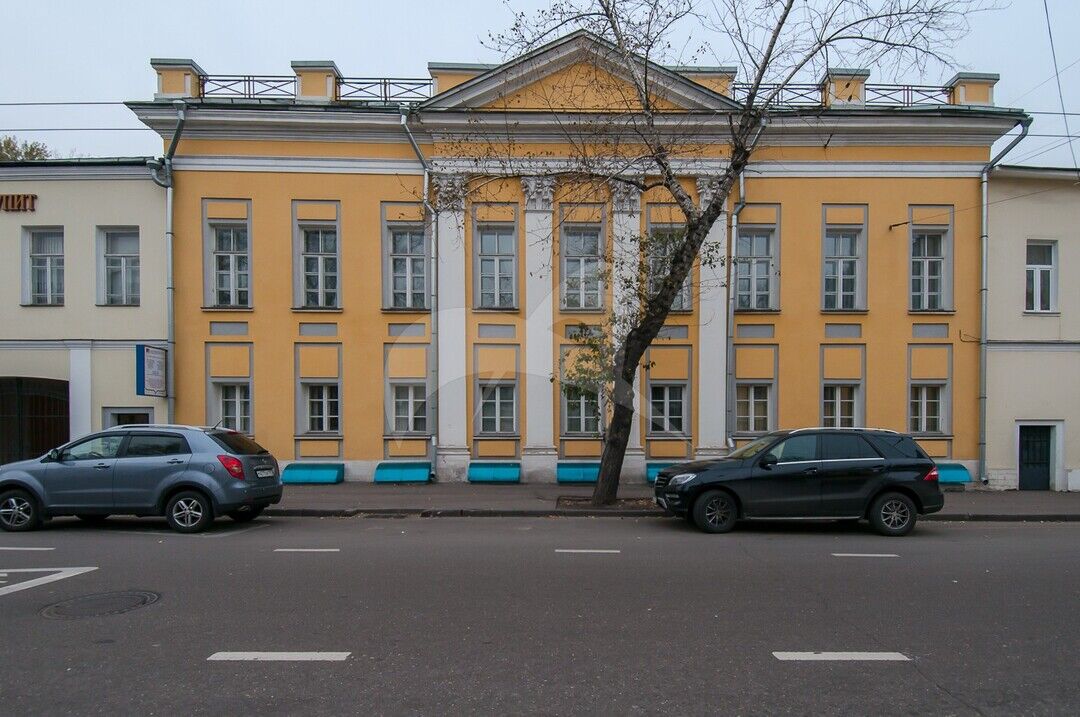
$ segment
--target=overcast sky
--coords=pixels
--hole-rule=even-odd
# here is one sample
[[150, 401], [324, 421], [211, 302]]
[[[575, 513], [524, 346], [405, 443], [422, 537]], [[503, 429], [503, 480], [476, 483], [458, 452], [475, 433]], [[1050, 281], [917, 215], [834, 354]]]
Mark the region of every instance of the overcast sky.
[[[149, 57], [191, 57], [209, 74], [291, 75], [291, 59], [333, 59], [346, 76], [426, 77], [428, 61], [497, 62], [503, 58], [480, 43], [489, 31], [507, 28], [512, 13], [499, 0], [317, 0], [306, 2], [279, 0], [189, 0], [177, 3], [154, 0], [39, 0], [4, 3], [0, 50], [0, 102], [151, 99], [156, 79], [149, 65]], [[1042, 0], [1013, 0], [1008, 8], [974, 18], [971, 34], [960, 40], [954, 52], [964, 70], [1000, 73], [996, 104], [1043, 112], [1060, 112]], [[30, 128], [141, 127], [125, 107], [105, 106], [0, 107], [0, 134]], [[152, 132], [136, 131], [18, 131], [19, 137], [45, 141], [63, 156], [160, 155], [161, 143]], [[1049, 0], [1066, 108], [1074, 137], [1080, 132], [1080, 0]], [[1038, 114], [1031, 131], [1032, 136], [1015, 149], [1006, 162], [1072, 167], [1062, 116]], [[934, 84], [947, 80], [951, 70], [930, 76], [905, 78], [911, 83]], [[541, 6], [540, 0], [515, 0], [514, 8]], [[1073, 144], [1080, 155], [1080, 139]]]

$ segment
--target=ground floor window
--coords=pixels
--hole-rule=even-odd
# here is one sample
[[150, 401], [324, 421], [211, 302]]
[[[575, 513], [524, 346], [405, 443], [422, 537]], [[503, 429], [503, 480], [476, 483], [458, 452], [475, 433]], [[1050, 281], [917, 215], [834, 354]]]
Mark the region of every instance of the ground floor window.
[[480, 386], [480, 433], [514, 433], [516, 429], [516, 385], [512, 383], [493, 383]]
[[598, 397], [597, 392], [573, 386], [564, 386], [563, 391], [564, 413], [565, 417], [564, 432], [568, 434], [582, 434], [595, 435], [599, 433], [600, 427], [600, 414]]
[[853, 384], [825, 384], [823, 392], [823, 405], [822, 414], [824, 427], [854, 427], [856, 423], [856, 403], [858, 386]]
[[251, 433], [251, 405], [250, 386], [246, 383], [240, 384], [224, 384], [220, 386], [220, 416], [221, 426], [226, 428], [244, 433]]
[[943, 431], [943, 422], [942, 403], [944, 390], [942, 385], [912, 385], [910, 391], [909, 431], [913, 433], [938, 433]]
[[765, 432], [769, 430], [769, 394], [770, 386], [766, 384], [739, 384], [736, 388], [736, 430], [740, 432]]
[[340, 429], [339, 388], [336, 384], [308, 384], [306, 388], [307, 406], [307, 431], [314, 433], [337, 433]]
[[427, 409], [426, 388], [425, 384], [396, 384], [391, 387], [393, 402], [393, 410], [392, 423], [394, 432], [403, 433], [427, 433]]
[[686, 388], [685, 384], [667, 384], [665, 385], [651, 385], [650, 390], [650, 431], [654, 433], [683, 433], [685, 429]]
[[103, 428], [108, 428], [125, 425], [137, 425], [150, 424], [154, 423], [154, 413], [153, 408], [123, 408], [107, 407], [103, 409]]

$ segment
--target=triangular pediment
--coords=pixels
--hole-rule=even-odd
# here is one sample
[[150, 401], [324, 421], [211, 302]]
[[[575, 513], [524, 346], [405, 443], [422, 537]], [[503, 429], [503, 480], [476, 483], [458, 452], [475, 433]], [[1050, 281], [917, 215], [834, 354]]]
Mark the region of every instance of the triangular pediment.
[[[632, 111], [641, 110], [641, 101], [626, 63], [615, 59], [615, 48], [590, 33], [579, 31], [494, 68], [423, 103], [419, 109], [571, 112]], [[659, 65], [635, 58], [636, 71], [647, 78], [653, 107], [662, 111], [690, 111], [735, 109], [739, 105], [732, 100]]]

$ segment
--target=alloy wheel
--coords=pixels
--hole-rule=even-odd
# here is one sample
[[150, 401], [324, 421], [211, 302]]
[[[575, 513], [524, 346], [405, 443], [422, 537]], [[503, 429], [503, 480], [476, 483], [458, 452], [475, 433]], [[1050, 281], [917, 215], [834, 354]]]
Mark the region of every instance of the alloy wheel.
[[203, 515], [203, 508], [200, 502], [194, 498], [183, 498], [175, 503], [172, 510], [172, 516], [176, 523], [185, 528], [191, 528], [198, 524], [202, 519]]
[[33, 507], [28, 500], [17, 495], [8, 497], [0, 506], [0, 521], [9, 528], [16, 529], [24, 527], [32, 520], [33, 514]]
[[715, 527], [727, 523], [731, 515], [731, 509], [730, 502], [725, 498], [718, 496], [709, 501], [705, 507], [705, 518], [707, 523], [711, 526]]
[[892, 530], [896, 530], [904, 528], [910, 520], [911, 514], [909, 507], [902, 501], [897, 499], [893, 499], [888, 501], [881, 506], [881, 518], [883, 523]]

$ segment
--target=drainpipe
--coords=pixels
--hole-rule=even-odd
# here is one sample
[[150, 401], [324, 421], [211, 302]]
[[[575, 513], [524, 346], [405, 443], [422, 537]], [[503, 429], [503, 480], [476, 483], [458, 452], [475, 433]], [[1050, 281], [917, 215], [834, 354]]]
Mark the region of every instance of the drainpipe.
[[432, 429], [431, 441], [432, 449], [432, 474], [434, 470], [439, 431], [439, 410], [438, 313], [438, 225], [435, 211], [430, 201], [429, 187], [430, 183], [430, 167], [408, 125], [409, 107], [402, 104], [399, 108], [400, 114], [400, 123], [415, 154], [423, 168], [422, 201], [426, 215], [431, 218], [431, 226], [432, 238], [430, 244], [431, 265], [429, 274], [431, 278], [429, 304], [431, 308], [431, 355], [428, 363], [430, 386], [436, 387], [429, 399], [432, 417], [431, 423]]
[[988, 316], [988, 238], [989, 210], [988, 181], [990, 172], [1004, 157], [1010, 151], [1027, 136], [1033, 118], [1025, 117], [1017, 122], [1022, 131], [983, 168], [980, 177], [981, 199], [981, 235], [980, 239], [981, 265], [980, 304], [981, 318], [979, 349], [979, 431], [978, 454], [978, 474], [983, 486], [988, 483], [986, 468], [987, 355], [989, 321]]
[[186, 120], [185, 113], [186, 104], [178, 99], [174, 104], [177, 114], [177, 123], [169, 146], [163, 158], [148, 160], [147, 165], [151, 172], [151, 177], [155, 183], [166, 189], [165, 232], [166, 247], [166, 303], [167, 325], [167, 364], [166, 368], [167, 388], [167, 423], [173, 423], [175, 419], [175, 327], [173, 261], [173, 200], [174, 196], [173, 185], [172, 162]]

